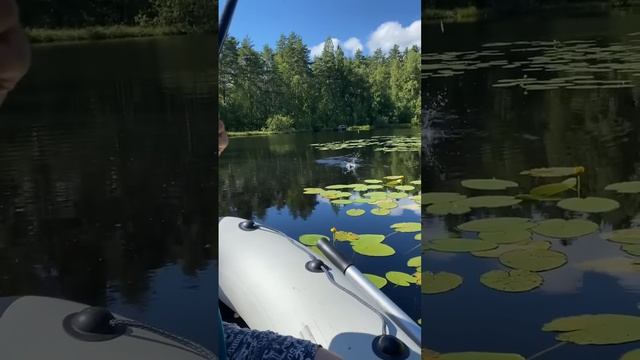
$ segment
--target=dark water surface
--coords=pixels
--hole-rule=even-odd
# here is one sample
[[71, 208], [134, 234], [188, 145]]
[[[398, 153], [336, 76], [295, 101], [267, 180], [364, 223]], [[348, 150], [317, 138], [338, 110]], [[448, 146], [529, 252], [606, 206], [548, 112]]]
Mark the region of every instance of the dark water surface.
[[[453, 272], [465, 277], [462, 286], [448, 293], [423, 296], [423, 345], [439, 352], [475, 351], [512, 352], [528, 357], [556, 344], [555, 334], [541, 331], [542, 326], [554, 318], [579, 314], [614, 313], [640, 315], [640, 271], [603, 266], [603, 261], [634, 258], [619, 249], [620, 245], [601, 239], [600, 233], [616, 229], [640, 226], [640, 195], [622, 195], [603, 189], [610, 183], [640, 179], [640, 77], [632, 75], [640, 72], [640, 37], [627, 34], [640, 31], [640, 16], [626, 16], [559, 18], [537, 17], [487, 23], [445, 25], [444, 35], [439, 26], [427, 28], [424, 51], [433, 58], [451, 51], [472, 51], [498, 50], [503, 53], [493, 60], [517, 61], [507, 48], [481, 47], [485, 43], [523, 41], [558, 41], [563, 43], [523, 46], [547, 48], [530, 51], [525, 57], [545, 56], [573, 40], [582, 40], [598, 54], [605, 54], [596, 60], [576, 59], [593, 65], [602, 63], [625, 64], [629, 71], [583, 72], [524, 70], [528, 67], [504, 68], [505, 64], [476, 69], [461, 69], [462, 74], [424, 78], [423, 83], [423, 103], [427, 112], [423, 143], [425, 160], [422, 164], [425, 191], [454, 191], [466, 194], [478, 194], [460, 187], [460, 179], [493, 177], [517, 181], [526, 193], [537, 181], [518, 174], [521, 170], [551, 166], [585, 166], [586, 172], [582, 177], [582, 194], [611, 198], [620, 202], [620, 209], [602, 214], [585, 214], [562, 210], [553, 204], [525, 201], [511, 208], [477, 210], [461, 216], [424, 215], [423, 230], [427, 240], [449, 235], [458, 224], [473, 218], [496, 216], [524, 216], [538, 220], [546, 218], [587, 218], [601, 225], [599, 232], [570, 241], [552, 240], [553, 248], [567, 254], [570, 262], [561, 268], [542, 273], [544, 284], [534, 291], [516, 294], [499, 292], [486, 287], [479, 282], [480, 275], [490, 270], [505, 268], [495, 259], [476, 258], [469, 254], [425, 252], [424, 270]], [[581, 75], [593, 75], [595, 79], [628, 85], [618, 88], [569, 89], [565, 88], [524, 91], [521, 87], [492, 88], [501, 79], [521, 78], [525, 75], [542, 79]], [[618, 359], [624, 352], [639, 347], [638, 343], [610, 346], [588, 346], [564, 345], [543, 355], [538, 359]], [[612, 55], [611, 46], [624, 52], [621, 58]]]
[[[313, 148], [310, 144], [389, 135], [406, 136], [417, 136], [417, 130], [400, 129], [395, 130], [356, 133], [344, 132], [304, 133], [258, 137], [231, 138], [229, 146], [220, 160], [220, 178], [219, 210], [220, 214], [256, 219], [260, 222], [280, 230], [295, 239], [304, 234], [323, 234], [330, 236], [330, 228], [362, 234], [391, 234], [390, 225], [400, 222], [419, 222], [420, 209], [415, 202], [406, 198], [399, 201], [399, 205], [387, 216], [376, 216], [369, 213], [370, 205], [356, 205], [338, 206], [313, 195], [303, 195], [304, 188], [343, 184], [361, 183], [366, 179], [379, 179], [391, 175], [404, 175], [408, 181], [420, 178], [420, 152], [381, 152], [372, 147], [331, 151], [320, 151]], [[342, 255], [352, 260], [362, 272], [374, 274], [384, 277], [387, 271], [415, 272], [406, 266], [407, 259], [420, 255], [419, 242], [414, 239], [415, 233], [399, 233], [388, 237], [384, 243], [394, 248], [397, 254], [387, 257], [369, 257], [354, 253], [347, 242], [336, 242], [336, 246]], [[382, 290], [412, 317], [417, 320], [420, 316], [420, 303], [417, 286], [401, 287], [389, 283]], [[352, 155], [359, 153], [360, 164], [353, 172], [318, 160], [339, 156]], [[365, 215], [357, 217], [346, 216], [345, 211], [352, 208], [361, 208], [367, 211]], [[419, 194], [418, 186], [410, 195]]]
[[217, 282], [212, 262], [216, 255], [215, 168], [215, 61], [213, 36], [199, 36], [35, 46], [32, 70], [0, 110], [0, 296], [35, 294], [59, 297], [93, 305], [104, 305], [123, 315], [155, 325], [210, 346], [214, 341]]

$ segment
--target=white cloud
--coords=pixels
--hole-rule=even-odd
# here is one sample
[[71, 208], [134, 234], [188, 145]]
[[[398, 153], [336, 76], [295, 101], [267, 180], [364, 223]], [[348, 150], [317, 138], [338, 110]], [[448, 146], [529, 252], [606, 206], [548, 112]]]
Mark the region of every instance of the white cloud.
[[343, 46], [346, 51], [348, 51], [347, 55], [351, 55], [351, 56], [355, 54], [356, 50], [364, 50], [364, 46], [363, 45], [359, 39], [355, 37], [352, 37], [345, 41]]
[[372, 53], [379, 48], [386, 52], [387, 52], [396, 44], [403, 50], [408, 47], [416, 45], [419, 47], [421, 46], [421, 20], [417, 20], [407, 27], [403, 27], [399, 22], [392, 21], [383, 23], [371, 34], [367, 43], [368, 50]]

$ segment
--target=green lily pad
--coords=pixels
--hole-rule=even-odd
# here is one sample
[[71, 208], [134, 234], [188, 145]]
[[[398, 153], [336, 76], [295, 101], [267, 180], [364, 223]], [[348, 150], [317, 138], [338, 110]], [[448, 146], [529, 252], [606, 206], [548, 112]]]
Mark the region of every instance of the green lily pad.
[[393, 209], [398, 207], [398, 205], [395, 201], [389, 200], [385, 200], [377, 202], [376, 201], [376, 205], [380, 208], [385, 209]]
[[456, 353], [448, 353], [439, 355], [436, 359], [439, 360], [526, 360], [523, 356], [513, 353], [502, 353], [480, 352], [460, 352]]
[[610, 233], [600, 235], [605, 239], [614, 242], [626, 244], [640, 244], [640, 228], [631, 228], [629, 229], [624, 229], [616, 230]]
[[401, 192], [391, 192], [387, 194], [388, 197], [392, 199], [398, 199], [407, 198], [409, 195], [407, 193]]
[[529, 248], [525, 249], [518, 249], [506, 252], [499, 257], [500, 262], [504, 265], [516, 269], [537, 272], [551, 270], [562, 266], [567, 263], [567, 256], [563, 253], [558, 251], [546, 249], [538, 249]]
[[364, 275], [379, 289], [383, 288], [388, 282], [386, 278], [378, 276], [377, 275], [364, 273], [363, 275]]
[[478, 239], [456, 238], [446, 238], [442, 239], [437, 239], [433, 240], [428, 243], [429, 248], [436, 251], [445, 252], [468, 252], [488, 250], [498, 247], [498, 245], [494, 243]]
[[349, 185], [341, 184], [337, 184], [335, 185], [330, 185], [325, 187], [325, 189], [332, 190], [338, 190], [350, 188], [352, 187]]
[[359, 239], [359, 235], [356, 234], [352, 232], [340, 231], [336, 231], [334, 235], [335, 240], [342, 241], [354, 241]]
[[416, 185], [421, 185], [421, 180], [412, 180], [414, 181], [410, 181], [409, 184]]
[[576, 238], [590, 234], [598, 230], [598, 224], [587, 220], [579, 219], [563, 220], [565, 219], [548, 219], [539, 222], [537, 226], [533, 227], [532, 231], [540, 235], [553, 238], [558, 238], [562, 239], [569, 238]]
[[320, 239], [327, 239], [325, 240], [330, 241], [330, 239], [326, 236], [319, 234], [304, 234], [299, 237], [299, 241], [303, 244], [309, 246], [315, 246]]
[[526, 241], [521, 243], [507, 244], [499, 245], [497, 248], [489, 250], [481, 251], [477, 251], [471, 252], [472, 256], [487, 258], [499, 258], [503, 254], [510, 251], [520, 249], [527, 249], [531, 248], [544, 249], [551, 249], [551, 243], [547, 241]]
[[353, 187], [354, 192], [355, 191], [360, 192], [368, 191], [369, 190], [369, 186], [364, 184], [356, 184], [357, 185]]
[[496, 217], [492, 218], [474, 220], [461, 224], [457, 226], [458, 230], [474, 232], [494, 232], [498, 231], [507, 232], [528, 229], [533, 227], [536, 225], [531, 222], [529, 218], [515, 217]]
[[525, 241], [530, 239], [531, 235], [530, 231], [523, 229], [519, 229], [515, 230], [508, 231], [490, 232], [482, 232], [478, 234], [480, 239], [492, 242], [499, 244], [508, 244], [520, 242]]
[[548, 198], [568, 190], [570, 189], [574, 189], [577, 184], [577, 179], [572, 177], [563, 181], [559, 183], [555, 183], [542, 185], [531, 189], [530, 194], [531, 195], [542, 198]]
[[415, 186], [409, 185], [399, 185], [394, 188], [401, 191], [413, 191], [415, 188]]
[[555, 196], [557, 197], [550, 196], [550, 197], [534, 195], [530, 194], [516, 194], [515, 197], [522, 200], [539, 201], [557, 201], [562, 200], [565, 198]]
[[385, 216], [390, 214], [390, 211], [387, 209], [379, 208], [375, 208], [371, 210], [371, 214], [379, 216]]
[[366, 212], [365, 210], [361, 209], [350, 209], [346, 211], [347, 216], [351, 216], [355, 217], [364, 215]]
[[369, 204], [371, 201], [371, 199], [360, 197], [359, 198], [355, 198], [353, 201], [354, 203], [363, 204]]
[[425, 272], [423, 275], [424, 281], [422, 282], [422, 286], [421, 290], [422, 294], [435, 294], [447, 292], [452, 290], [460, 286], [463, 282], [463, 278], [456, 274], [445, 272], [434, 273], [430, 272]]
[[315, 195], [323, 193], [325, 190], [321, 188], [304, 188], [304, 194]]
[[543, 278], [538, 274], [533, 272], [522, 270], [512, 270], [508, 271], [500, 270], [493, 270], [481, 275], [480, 282], [486, 286], [493, 289], [506, 292], [526, 292], [541, 286], [543, 282]]
[[416, 282], [416, 278], [413, 276], [409, 274], [401, 272], [395, 271], [390, 271], [385, 274], [385, 277], [392, 283], [399, 286], [410, 286], [410, 284], [414, 284]]
[[403, 176], [394, 175], [390, 176], [386, 176], [382, 178], [389, 181], [404, 179], [403, 178], [405, 177]]
[[635, 349], [637, 350], [633, 350], [626, 353], [619, 359], [621, 360], [640, 360], [640, 349]]
[[404, 222], [402, 223], [397, 223], [390, 226], [393, 229], [398, 232], [420, 232], [421, 230], [421, 223], [417, 222]]
[[370, 190], [374, 190], [383, 189], [384, 187], [383, 185], [373, 184], [371, 185], [367, 185], [367, 189]]
[[391, 247], [385, 244], [381, 244], [385, 237], [384, 235], [374, 234], [360, 234], [358, 240], [351, 243], [353, 247], [354, 252], [367, 256], [390, 256], [395, 254], [395, 250]]
[[620, 204], [616, 201], [611, 199], [596, 197], [588, 197], [586, 198], [572, 198], [561, 200], [557, 205], [561, 208], [568, 210], [580, 212], [594, 213], [598, 213], [611, 211], [619, 208]]
[[523, 201], [512, 196], [498, 195], [493, 196], [480, 196], [468, 198], [461, 200], [457, 201], [458, 206], [465, 206], [473, 208], [488, 208], [507, 207], [515, 205]]
[[387, 193], [385, 192], [371, 192], [364, 194], [365, 197], [378, 199], [380, 199], [378, 200], [387, 198]]
[[421, 265], [421, 256], [417, 256], [412, 258], [407, 261], [407, 266], [412, 267], [420, 267]]
[[519, 174], [524, 175], [529, 175], [533, 177], [557, 177], [572, 176], [584, 171], [584, 168], [580, 167], [551, 167], [547, 168], [537, 168], [523, 171]]
[[605, 187], [605, 190], [616, 191], [619, 193], [631, 194], [632, 193], [640, 193], [640, 181], [630, 181], [628, 182], [622, 182], [611, 184]]
[[469, 206], [461, 205], [457, 202], [441, 202], [439, 203], [435, 203], [430, 205], [426, 208], [426, 212], [431, 214], [436, 215], [442, 216], [451, 214], [452, 215], [459, 215], [467, 213], [473, 211]]
[[466, 198], [466, 196], [458, 193], [446, 192], [430, 192], [428, 193], [423, 193], [421, 196], [421, 203], [427, 205], [437, 203], [458, 201]]
[[418, 235], [417, 233], [414, 237], [415, 240], [421, 241], [422, 237], [420, 236], [422, 235], [420, 232]]
[[622, 250], [627, 253], [634, 256], [640, 256], [640, 244], [625, 244], [621, 246], [621, 250]]
[[379, 184], [384, 182], [382, 180], [372, 179], [368, 179], [363, 181], [365, 182], [363, 183], [372, 184]]
[[508, 188], [514, 187], [518, 187], [517, 183], [512, 181], [497, 179], [470, 179], [461, 181], [461, 185], [466, 188], [477, 190], [504, 190]]
[[619, 344], [640, 341], [640, 317], [620, 314], [589, 314], [585, 315], [572, 316], [555, 319], [544, 325], [542, 331], [560, 332], [555, 338], [559, 341], [569, 342], [581, 345], [604, 345]]
[[348, 205], [353, 203], [353, 201], [352, 200], [344, 199], [338, 199], [336, 200], [332, 200], [331, 202], [332, 204], [341, 205]]

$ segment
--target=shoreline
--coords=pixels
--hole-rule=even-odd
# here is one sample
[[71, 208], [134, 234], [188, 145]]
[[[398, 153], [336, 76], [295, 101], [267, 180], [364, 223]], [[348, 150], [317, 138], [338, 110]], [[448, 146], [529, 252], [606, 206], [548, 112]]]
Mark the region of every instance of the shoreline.
[[[243, 131], [227, 131], [227, 134], [230, 138], [235, 137], [248, 137], [265, 136], [289, 134], [293, 134], [313, 132], [340, 132], [335, 129], [322, 129], [317, 131], [311, 130], [303, 130], [277, 131], [265, 131], [261, 130]], [[378, 130], [399, 129], [409, 129], [414, 128], [421, 129], [421, 125], [403, 124], [396, 124], [377, 128], [371, 126], [357, 126], [351, 127], [342, 132], [366, 132]]]
[[30, 42], [33, 44], [41, 44], [62, 43], [88, 41], [98, 41], [118, 39], [148, 38], [153, 37], [194, 34], [198, 32], [187, 31], [174, 27], [151, 27], [120, 25], [114, 25], [112, 26], [100, 26], [77, 28], [59, 28], [55, 29], [39, 28], [26, 28], [26, 32]]
[[568, 3], [553, 5], [548, 5], [516, 9], [503, 9], [499, 10], [492, 8], [478, 8], [474, 6], [463, 7], [448, 9], [424, 9], [423, 16], [425, 23], [430, 24], [436, 24], [440, 22], [447, 23], [454, 23], [477, 22], [477, 21], [502, 19], [510, 17], [515, 17], [537, 15], [552, 15], [556, 14], [571, 15], [611, 15], [617, 12], [640, 13], [640, 0], [630, 0], [626, 5], [617, 5], [607, 2], [602, 2]]

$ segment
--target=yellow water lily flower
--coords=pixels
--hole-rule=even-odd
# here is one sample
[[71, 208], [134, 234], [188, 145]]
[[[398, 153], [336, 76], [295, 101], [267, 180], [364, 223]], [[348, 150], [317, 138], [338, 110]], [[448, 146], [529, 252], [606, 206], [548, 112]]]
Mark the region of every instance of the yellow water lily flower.
[[334, 227], [333, 227], [329, 230], [333, 233], [334, 233], [338, 230]]
[[577, 166], [579, 167], [575, 167], [575, 172], [576, 174], [580, 174], [584, 173], [586, 169], [582, 166]]

